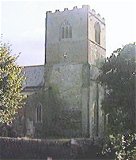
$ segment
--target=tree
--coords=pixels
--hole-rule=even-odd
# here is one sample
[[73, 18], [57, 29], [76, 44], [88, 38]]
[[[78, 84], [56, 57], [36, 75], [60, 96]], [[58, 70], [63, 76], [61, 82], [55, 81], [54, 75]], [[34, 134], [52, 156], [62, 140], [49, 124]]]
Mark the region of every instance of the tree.
[[102, 103], [102, 107], [106, 115], [108, 115], [108, 124], [106, 128], [107, 130], [107, 137], [103, 150], [105, 153], [110, 152], [110, 155], [113, 151], [115, 159], [120, 160], [132, 160], [136, 159], [136, 149], [135, 145], [136, 141], [136, 133], [135, 135], [136, 129], [136, 119], [135, 96], [135, 92], [136, 62], [135, 58], [136, 54], [136, 45], [134, 44], [129, 44], [121, 48], [120, 48], [113, 52], [113, 54], [108, 58], [105, 61], [101, 68], [101, 72], [98, 78], [99, 83], [101, 83], [105, 88], [105, 96]]
[[109, 134], [113, 134], [124, 133], [127, 131], [135, 132], [135, 109], [136, 111], [135, 104], [135, 84], [136, 70], [135, 72], [136, 62], [135, 58], [136, 54], [136, 45], [134, 44], [129, 44], [121, 48], [120, 48], [113, 52], [113, 54], [108, 58], [105, 61], [101, 68], [101, 72], [98, 78], [98, 80], [106, 89], [104, 100], [103, 99], [102, 106], [104, 111], [107, 116], [108, 114], [108, 124], [107, 128]]
[[22, 85], [24, 77], [23, 76], [21, 71], [22, 71], [21, 67], [19, 67], [16, 63], [16, 61], [17, 57], [13, 56], [10, 55], [11, 51], [10, 46], [1, 42], [0, 43], [0, 123], [5, 123], [7, 124], [11, 122], [15, 118], [15, 114], [19, 111], [17, 110], [22, 107], [23, 103], [23, 101], [25, 97], [22, 93]]

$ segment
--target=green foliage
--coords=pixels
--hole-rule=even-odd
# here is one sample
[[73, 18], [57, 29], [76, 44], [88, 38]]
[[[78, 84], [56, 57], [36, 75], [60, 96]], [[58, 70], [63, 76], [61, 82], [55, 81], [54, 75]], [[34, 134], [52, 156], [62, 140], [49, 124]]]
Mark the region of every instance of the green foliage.
[[106, 128], [107, 137], [108, 142], [105, 142], [104, 150], [102, 150], [106, 153], [113, 153], [116, 160], [135, 160], [136, 158], [136, 149], [135, 145], [136, 141], [136, 134], [134, 134], [136, 130], [135, 113], [136, 115], [135, 104], [135, 82], [136, 70], [135, 72], [136, 62], [135, 58], [136, 54], [136, 45], [134, 44], [129, 44], [121, 48], [120, 48], [113, 52], [113, 54], [108, 58], [105, 61], [101, 68], [101, 73], [98, 78], [98, 81], [104, 86], [106, 90], [104, 99], [102, 103], [102, 107], [106, 115], [108, 115], [108, 122]]
[[0, 123], [10, 123], [14, 119], [16, 112], [17, 114], [18, 109], [22, 107], [23, 103], [24, 95], [21, 93], [22, 89], [23, 77], [21, 74], [22, 69], [15, 63], [16, 61], [16, 57], [10, 55], [11, 49], [10, 51], [10, 46], [1, 42], [0, 43]]
[[123, 135], [119, 134], [115, 136], [114, 135], [110, 135], [109, 138], [109, 142], [107, 146], [107, 144], [104, 146], [103, 153], [106, 153], [107, 155], [107, 151], [109, 153], [114, 152], [115, 154], [115, 159], [118, 160], [135, 160], [136, 158], [136, 134], [129, 134]]
[[136, 53], [136, 45], [134, 44], [129, 44], [121, 48], [120, 48], [113, 52], [113, 53], [110, 57], [106, 59], [105, 63], [102, 65], [101, 69], [101, 73], [99, 77], [98, 76], [98, 80], [106, 89], [104, 100], [103, 99], [102, 106], [104, 111], [108, 116], [108, 123], [107, 130], [108, 134], [117, 134], [124, 133], [129, 130], [133, 132], [135, 132], [135, 82], [136, 70], [135, 72], [136, 63], [135, 59]]

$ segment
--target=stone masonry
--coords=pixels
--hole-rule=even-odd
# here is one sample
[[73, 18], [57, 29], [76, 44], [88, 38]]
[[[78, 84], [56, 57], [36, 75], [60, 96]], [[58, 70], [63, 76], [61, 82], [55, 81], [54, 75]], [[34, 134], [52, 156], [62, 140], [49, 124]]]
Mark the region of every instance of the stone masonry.
[[[59, 122], [58, 128], [62, 127], [61, 132], [64, 137], [89, 137], [93, 138], [102, 136], [104, 131], [104, 116], [101, 109], [101, 101], [103, 97], [104, 93], [103, 89], [97, 84], [96, 79], [99, 73], [98, 69], [101, 62], [106, 56], [105, 41], [105, 20], [98, 15], [92, 8], [92, 11], [88, 5], [84, 5], [80, 8], [74, 7], [71, 11], [66, 8], [62, 11], [56, 10], [55, 12], [47, 11], [46, 13], [45, 36], [45, 65], [40, 67], [40, 73], [38, 77], [42, 82], [38, 84], [34, 77], [30, 78], [31, 74], [27, 74], [30, 68], [29, 69], [25, 68], [25, 74], [29, 75], [26, 80], [26, 83], [29, 79], [28, 86], [26, 85], [24, 88], [24, 92], [30, 95], [27, 100], [27, 104], [25, 107], [25, 125], [25, 133], [28, 133], [26, 126], [31, 126], [30, 129], [33, 132], [32, 137], [45, 137], [48, 126], [51, 126], [53, 121], [53, 116], [56, 116], [57, 112], [60, 108], [62, 114], [68, 117], [67, 123], [62, 125], [61, 126], [62, 122], [65, 122], [65, 117], [56, 118]], [[39, 124], [36, 119], [37, 119], [37, 110], [36, 106], [41, 103], [42, 109], [40, 113], [42, 119]], [[37, 71], [35, 67], [35, 77], [38, 73], [38, 69]], [[30, 125], [27, 124], [28, 121], [32, 123]], [[40, 77], [42, 71], [42, 77]], [[32, 85], [36, 83], [36, 86]]]

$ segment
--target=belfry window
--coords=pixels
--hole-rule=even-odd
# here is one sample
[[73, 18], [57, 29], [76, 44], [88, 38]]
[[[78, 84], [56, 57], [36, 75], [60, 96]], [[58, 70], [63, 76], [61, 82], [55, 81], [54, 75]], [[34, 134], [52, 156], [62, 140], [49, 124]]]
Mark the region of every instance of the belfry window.
[[95, 42], [99, 44], [100, 44], [100, 35], [101, 31], [100, 24], [98, 22], [94, 24], [96, 25], [94, 26], [95, 30]]
[[62, 39], [64, 39], [64, 27], [62, 27]]
[[69, 32], [68, 34], [69, 29], [67, 25], [66, 28], [66, 33], [65, 38], [68, 38], [69, 36]]
[[65, 22], [61, 25], [60, 30], [60, 39], [63, 39], [72, 38], [72, 28], [68, 21], [63, 21]]
[[38, 105], [36, 108], [36, 121], [37, 123], [41, 123], [42, 121], [42, 106], [43, 105], [39, 104]]

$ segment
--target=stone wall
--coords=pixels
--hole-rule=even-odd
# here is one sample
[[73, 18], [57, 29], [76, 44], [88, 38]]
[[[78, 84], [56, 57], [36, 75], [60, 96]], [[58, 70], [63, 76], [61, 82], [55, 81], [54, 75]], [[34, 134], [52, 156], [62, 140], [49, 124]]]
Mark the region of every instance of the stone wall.
[[[88, 22], [88, 63], [92, 65], [97, 65], [97, 66], [102, 62], [100, 61], [106, 57], [106, 41], [105, 28], [105, 24], [100, 18], [100, 16], [96, 15], [96, 13], [89, 12], [91, 13], [89, 13]], [[94, 27], [96, 22], [99, 22], [100, 26], [100, 44], [96, 43], [95, 40], [95, 29]]]
[[82, 78], [82, 64], [57, 64], [53, 66], [51, 75], [50, 76], [50, 85], [56, 86], [59, 90], [59, 92], [61, 99], [63, 99], [66, 104], [64, 109], [66, 110], [73, 109], [81, 109], [81, 96]]
[[89, 86], [90, 90], [89, 103], [89, 116], [90, 114], [89, 118], [90, 132], [90, 137], [92, 138], [99, 137], [103, 137], [104, 133], [104, 114], [101, 107], [101, 103], [104, 96], [104, 89], [101, 85], [97, 83], [97, 78], [99, 74], [99, 70], [98, 67], [92, 65], [90, 68], [90, 88]]
[[[59, 138], [68, 137], [89, 137], [93, 138], [103, 134], [103, 114], [101, 108], [101, 101], [103, 97], [103, 89], [96, 83], [96, 79], [99, 73], [98, 69], [102, 61], [105, 57], [105, 24], [104, 19], [101, 18], [100, 15], [95, 13], [94, 10], [90, 10], [89, 6], [82, 6], [82, 8], [74, 7], [72, 10], [64, 9], [64, 11], [46, 12], [46, 23], [45, 48], [46, 58], [45, 66], [34, 67], [26, 67], [26, 82], [24, 90], [29, 96], [26, 104], [24, 116], [24, 124], [25, 128], [24, 131], [27, 136], [28, 134], [28, 129], [31, 133], [30, 137], [55, 137]], [[101, 32], [100, 45], [95, 42], [95, 38], [94, 25], [96, 22], [100, 22]], [[66, 38], [62, 37], [62, 25], [67, 24], [72, 28], [71, 37]], [[42, 123], [36, 123], [36, 106], [40, 103], [42, 106]], [[99, 131], [99, 134], [95, 133]]]
[[95, 31], [94, 27], [96, 22], [99, 22], [100, 26], [100, 31], [101, 29], [100, 36], [100, 47], [104, 48], [105, 50], [106, 46], [106, 31], [105, 20], [99, 16], [101, 15], [99, 14], [98, 14], [93, 10], [94, 11], [90, 11], [88, 15], [88, 39], [94, 42], [95, 42]]
[[[54, 87], [58, 89], [58, 96], [61, 102], [61, 108], [67, 111], [76, 110], [82, 113], [78, 118], [81, 123], [79, 127], [82, 133], [78, 135], [86, 137], [89, 136], [93, 137], [96, 136], [96, 126], [100, 124], [98, 124], [97, 120], [102, 121], [101, 117], [96, 119], [96, 112], [97, 110], [96, 105], [97, 102], [100, 107], [100, 100], [97, 100], [98, 93], [96, 93], [97, 87], [95, 80], [99, 73], [97, 67], [99, 67], [101, 61], [105, 56], [105, 23], [103, 19], [87, 6], [82, 6], [82, 8], [75, 8], [71, 10], [66, 9], [62, 12], [56, 10], [56, 13], [47, 12], [46, 23], [46, 68], [45, 77], [46, 81], [45, 88]], [[63, 23], [71, 25], [72, 31], [72, 37], [68, 38], [61, 38], [61, 27]], [[101, 32], [100, 45], [95, 42], [95, 31], [94, 26], [96, 22], [100, 22]], [[89, 69], [93, 66], [96, 66], [96, 68], [92, 70]], [[100, 99], [102, 92], [98, 91], [100, 95]], [[102, 111], [98, 111], [100, 116]], [[73, 130], [74, 137], [75, 135]], [[97, 131], [99, 127], [98, 126]]]
[[[70, 131], [72, 134], [69, 135], [76, 137], [80, 137], [84, 135], [81, 134], [83, 129], [84, 133], [82, 134], [86, 134], [87, 130], [88, 129], [84, 126], [87, 124], [87, 118], [86, 120], [87, 115], [85, 114], [87, 114], [88, 96], [88, 88], [87, 90], [88, 84], [87, 72], [88, 73], [86, 66], [85, 68], [86, 65], [80, 64], [64, 64], [60, 63], [62, 64], [54, 64], [54, 65], [47, 68], [50, 68], [48, 72], [46, 72], [46, 77], [48, 77], [48, 81], [46, 84], [46, 88], [53, 87], [57, 88], [58, 90], [58, 98], [60, 99], [61, 103], [61, 109], [62, 107], [64, 112], [65, 110], [71, 116], [67, 116], [70, 118], [69, 121], [65, 127], [63, 128], [66, 129], [65, 133], [67, 132], [66, 136], [67, 135], [68, 135]], [[74, 113], [75, 112], [72, 117], [72, 113], [73, 112]], [[71, 127], [74, 126], [75, 126], [75, 128]], [[77, 116], [77, 117], [75, 116], [76, 114]], [[78, 129], [78, 133], [77, 131]]]
[[110, 153], [109, 156], [106, 156], [102, 155], [101, 151], [102, 147], [101, 148], [101, 143], [99, 140], [97, 145], [90, 139], [65, 139], [61, 140], [51, 139], [37, 139], [17, 138], [9, 138], [5, 137], [7, 138], [0, 138], [0, 158], [3, 159], [29, 159], [47, 159], [50, 157], [53, 159], [64, 159], [62, 160], [73, 159], [71, 160], [78, 159], [82, 160], [85, 159], [100, 159], [100, 160], [104, 159], [110, 160], [114, 159], [114, 152]]
[[[74, 62], [81, 63], [87, 61], [87, 9], [85, 8], [80, 8], [78, 9], [76, 8], [72, 10], [66, 10], [62, 12], [58, 12], [52, 13], [48, 12], [47, 14], [47, 18], [46, 39], [46, 62], [52, 64], [50, 63], [55, 63], [70, 62]], [[71, 25], [72, 29], [72, 38], [63, 38], [65, 39], [60, 38], [61, 34], [61, 25], [66, 22], [69, 23]], [[64, 55], [68, 56], [66, 57], [68, 58], [64, 58]]]

